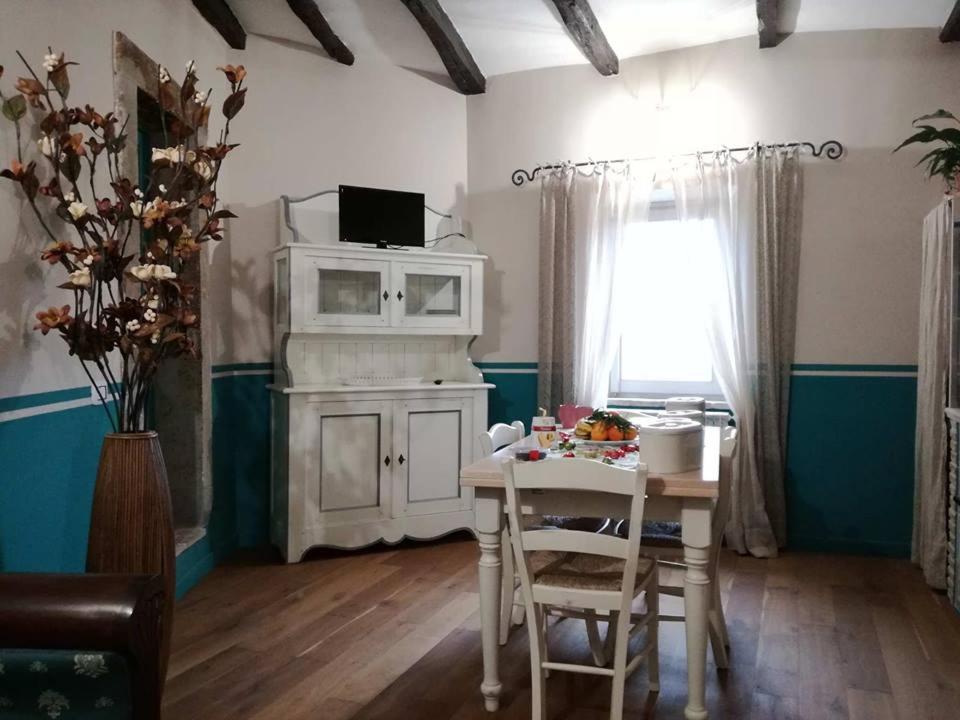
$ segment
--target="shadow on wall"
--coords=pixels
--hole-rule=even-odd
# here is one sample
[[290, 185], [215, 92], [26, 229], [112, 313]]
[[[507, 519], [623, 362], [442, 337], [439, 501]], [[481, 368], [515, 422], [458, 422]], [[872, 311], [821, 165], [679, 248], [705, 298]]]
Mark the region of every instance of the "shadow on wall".
[[272, 356], [271, 310], [272, 306], [272, 276], [271, 253], [279, 236], [279, 217], [278, 202], [272, 202], [257, 206], [238, 204], [228, 206], [238, 217], [230, 220], [226, 227], [225, 240], [213, 245], [209, 291], [212, 302], [215, 328], [213, 339], [213, 360], [260, 360]]
[[[30, 362], [11, 362], [11, 358], [27, 358], [37, 347], [43, 338], [33, 330], [35, 313], [51, 304], [61, 305], [69, 301], [69, 294], [64, 291], [48, 290], [44, 269], [50, 267], [40, 261], [40, 253], [47, 243], [45, 233], [35, 222], [28, 204], [24, 200], [21, 205], [13, 243], [0, 262], [0, 357], [5, 359], [0, 377], [3, 387], [0, 396], [15, 396], [32, 370]], [[53, 219], [51, 225], [54, 232], [61, 230], [59, 220]], [[65, 354], [66, 345], [57, 346], [53, 340], [56, 352]], [[53, 271], [62, 270], [58, 265]]]

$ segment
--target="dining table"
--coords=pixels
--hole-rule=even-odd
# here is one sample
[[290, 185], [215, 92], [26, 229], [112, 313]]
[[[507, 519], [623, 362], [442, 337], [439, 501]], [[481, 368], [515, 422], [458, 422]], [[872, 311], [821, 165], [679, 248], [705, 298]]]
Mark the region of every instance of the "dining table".
[[[684, 571], [684, 603], [688, 694], [684, 713], [687, 720], [706, 720], [705, 693], [706, 658], [708, 639], [708, 612], [711, 594], [708, 564], [710, 553], [712, 513], [719, 490], [720, 427], [704, 427], [701, 468], [671, 474], [648, 472], [644, 521], [680, 522], [681, 526]], [[535, 441], [530, 436], [460, 469], [460, 486], [473, 489], [476, 531], [480, 551], [478, 563], [483, 673], [480, 689], [486, 710], [497, 711], [502, 688], [498, 667], [502, 556], [501, 537], [505, 522], [506, 503], [503, 464], [516, 457], [517, 450], [535, 448]], [[530, 496], [529, 514], [607, 518], [615, 519], [629, 517], [630, 497], [603, 493], [554, 492]], [[544, 462], [563, 462], [562, 458]]]

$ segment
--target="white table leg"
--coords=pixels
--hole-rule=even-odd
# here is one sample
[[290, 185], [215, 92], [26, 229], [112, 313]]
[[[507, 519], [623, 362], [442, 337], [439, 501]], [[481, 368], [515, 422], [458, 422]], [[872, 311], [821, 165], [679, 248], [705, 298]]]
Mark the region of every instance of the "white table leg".
[[503, 490], [476, 487], [475, 496], [475, 515], [480, 548], [479, 571], [479, 585], [483, 663], [483, 679], [481, 689], [486, 710], [492, 712], [498, 710], [501, 687], [498, 671], [499, 630], [501, 593], [501, 534], [503, 527]]
[[705, 689], [706, 657], [708, 637], [708, 612], [710, 604], [710, 581], [707, 571], [710, 548], [710, 527], [712, 503], [709, 499], [690, 498], [685, 500], [682, 511], [682, 537], [684, 548], [684, 562], [687, 567], [684, 583], [684, 596], [688, 683], [688, 700], [684, 712], [686, 720], [707, 720], [708, 714], [705, 705]]

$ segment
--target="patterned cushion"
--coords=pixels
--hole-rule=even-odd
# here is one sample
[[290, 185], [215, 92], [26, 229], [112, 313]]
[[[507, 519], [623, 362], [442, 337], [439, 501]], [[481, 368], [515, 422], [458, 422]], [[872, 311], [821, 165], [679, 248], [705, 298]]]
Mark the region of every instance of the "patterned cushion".
[[[619, 591], [621, 587], [625, 561], [614, 558], [583, 553], [565, 553], [549, 551], [535, 551], [530, 554], [530, 564], [534, 572], [534, 582], [539, 585], [594, 590]], [[655, 567], [655, 561], [648, 558], [640, 557], [636, 578], [636, 589], [640, 586]]]
[[[655, 522], [649, 521], [643, 523], [642, 528], [641, 545], [657, 547], [682, 548], [682, 531], [681, 524], [677, 522]], [[629, 532], [629, 521], [625, 521], [617, 527], [616, 534], [622, 537], [627, 537]]]
[[602, 531], [606, 528], [610, 521], [605, 518], [587, 518], [546, 515], [548, 516], [542, 516], [542, 524], [546, 526], [558, 527], [563, 529], [597, 533]]
[[0, 720], [110, 720], [131, 718], [128, 674], [126, 664], [121, 656], [109, 653], [93, 653], [81, 651], [2, 650], [0, 652]]

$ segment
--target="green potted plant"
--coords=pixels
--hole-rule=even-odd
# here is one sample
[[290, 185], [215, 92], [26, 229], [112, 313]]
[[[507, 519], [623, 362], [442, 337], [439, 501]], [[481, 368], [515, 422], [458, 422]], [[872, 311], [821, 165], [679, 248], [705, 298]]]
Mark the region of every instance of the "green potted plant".
[[960, 121], [951, 113], [940, 108], [935, 112], [918, 117], [911, 124], [918, 131], [902, 142], [893, 152], [913, 144], [939, 144], [930, 150], [917, 162], [917, 166], [925, 163], [928, 177], [941, 177], [945, 184], [946, 193], [952, 195], [960, 192]]

